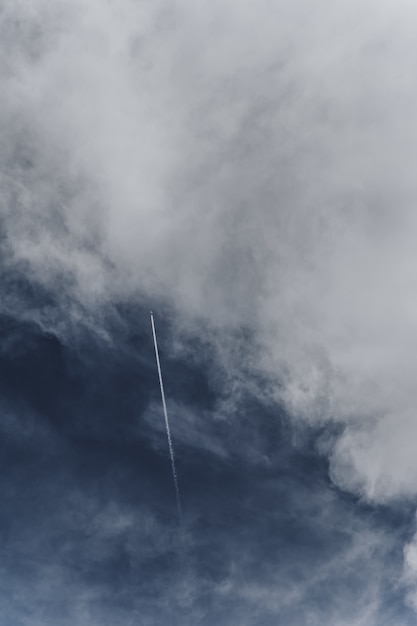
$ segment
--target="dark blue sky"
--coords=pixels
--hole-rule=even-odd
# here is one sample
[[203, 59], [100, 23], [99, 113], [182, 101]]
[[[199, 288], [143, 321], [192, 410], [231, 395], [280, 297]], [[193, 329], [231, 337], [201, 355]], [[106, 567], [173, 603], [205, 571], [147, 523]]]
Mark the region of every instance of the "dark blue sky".
[[[43, 330], [39, 324], [8, 315], [1, 316], [1, 491], [0, 536], [3, 548], [1, 599], [2, 622], [14, 626], [38, 624], [262, 624], [356, 624], [371, 603], [378, 602], [378, 624], [414, 624], [414, 617], [405, 606], [400, 586], [403, 542], [412, 537], [414, 508], [398, 504], [394, 507], [370, 506], [336, 489], [328, 477], [328, 460], [320, 452], [320, 443], [338, 435], [327, 428], [295, 428], [283, 409], [244, 390], [234, 394], [214, 359], [215, 349], [194, 337], [182, 350], [173, 350], [175, 332], [169, 310], [156, 318], [184, 515], [182, 526], [178, 521], [147, 306], [118, 305], [106, 310], [105, 337], [95, 335], [80, 323], [61, 334]], [[33, 286], [30, 290], [23, 280], [14, 290], [26, 310], [57, 306]], [[217, 414], [219, 396], [233, 402], [233, 414], [226, 419]], [[243, 333], [241, 351], [247, 351], [251, 338]], [[258, 389], [267, 388], [267, 380], [257, 380]]]

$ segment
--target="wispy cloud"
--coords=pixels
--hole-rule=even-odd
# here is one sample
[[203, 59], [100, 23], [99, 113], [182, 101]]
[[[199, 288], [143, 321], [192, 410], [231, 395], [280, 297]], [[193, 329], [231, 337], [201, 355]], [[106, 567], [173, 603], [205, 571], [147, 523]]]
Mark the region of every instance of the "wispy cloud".
[[[291, 416], [315, 424], [332, 421], [342, 425], [342, 434], [330, 453], [330, 475], [337, 485], [377, 504], [416, 497], [417, 462], [413, 444], [417, 430], [415, 374], [417, 345], [415, 253], [417, 188], [413, 165], [416, 159], [415, 7], [411, 0], [337, 3], [323, 0], [311, 7], [300, 1], [258, 2], [256, 6], [231, 0], [200, 6], [185, 0], [168, 7], [162, 2], [98, 2], [5, 2], [0, 17], [1, 77], [4, 95], [0, 116], [0, 206], [3, 237], [1, 243], [5, 267], [51, 292], [72, 320], [87, 319], [109, 302], [151, 298], [169, 307], [181, 320], [182, 331], [192, 333], [197, 325], [222, 345], [216, 356], [241, 376], [252, 368], [270, 382], [269, 391]], [[237, 364], [235, 334], [243, 326], [250, 334], [244, 363]], [[9, 295], [1, 304], [7, 312], [24, 308], [24, 302]], [[49, 312], [37, 313], [37, 320], [47, 328]], [[187, 422], [191, 430], [196, 416], [189, 412]], [[52, 314], [50, 322], [56, 330], [61, 328]]]

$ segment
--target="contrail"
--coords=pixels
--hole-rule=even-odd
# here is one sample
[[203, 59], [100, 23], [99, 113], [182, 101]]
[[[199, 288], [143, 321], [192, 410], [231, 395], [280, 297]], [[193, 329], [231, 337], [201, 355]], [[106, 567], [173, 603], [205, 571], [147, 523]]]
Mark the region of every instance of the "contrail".
[[180, 522], [182, 521], [182, 511], [180, 499], [180, 494], [178, 480], [176, 470], [175, 459], [171, 436], [166, 403], [159, 356], [156, 334], [155, 325], [152, 310], [150, 314], [152, 329], [156, 359], [161, 393], [164, 416], [171, 462], [173, 478], [175, 489], [176, 499]]

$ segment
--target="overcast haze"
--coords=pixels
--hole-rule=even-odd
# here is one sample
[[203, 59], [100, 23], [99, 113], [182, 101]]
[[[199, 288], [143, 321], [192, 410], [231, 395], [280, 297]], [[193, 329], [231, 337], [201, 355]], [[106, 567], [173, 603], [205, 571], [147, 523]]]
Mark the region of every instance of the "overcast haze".
[[[417, 624], [417, 215], [417, 78], [417, 6], [410, 0], [317, 0], [238, 1], [154, 0], [4, 0], [0, 9], [0, 125], [1, 297], [0, 301], [1, 515], [0, 622], [12, 626], [90, 626], [142, 624], [260, 625], [405, 626]], [[182, 528], [178, 524], [149, 318], [151, 308], [155, 314], [184, 515]]]

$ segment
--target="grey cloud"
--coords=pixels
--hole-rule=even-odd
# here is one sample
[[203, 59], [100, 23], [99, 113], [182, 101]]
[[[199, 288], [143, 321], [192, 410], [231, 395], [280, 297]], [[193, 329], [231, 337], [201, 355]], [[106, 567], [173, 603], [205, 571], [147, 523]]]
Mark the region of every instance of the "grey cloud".
[[257, 3], [256, 7], [232, 0], [201, 7], [184, 0], [173, 5], [125, 2], [39, 3], [6, 3], [1, 14], [3, 61], [0, 70], [6, 96], [1, 109], [1, 190], [2, 247], [8, 266], [53, 291], [59, 299], [78, 302], [71, 311], [97, 311], [105, 303], [148, 296], [173, 308], [191, 334], [197, 323], [210, 335], [220, 334], [225, 367], [234, 358], [233, 332], [243, 326], [250, 329], [257, 347], [244, 357], [275, 384], [275, 398], [293, 416], [316, 424], [332, 420], [346, 427], [331, 455], [331, 475], [338, 485], [378, 503], [416, 495], [415, 416], [416, 397], [415, 206], [417, 194], [414, 170], [416, 151], [414, 40], [415, 7], [410, 1], [331, 3], [323, 0], [312, 8], [301, 2]]

